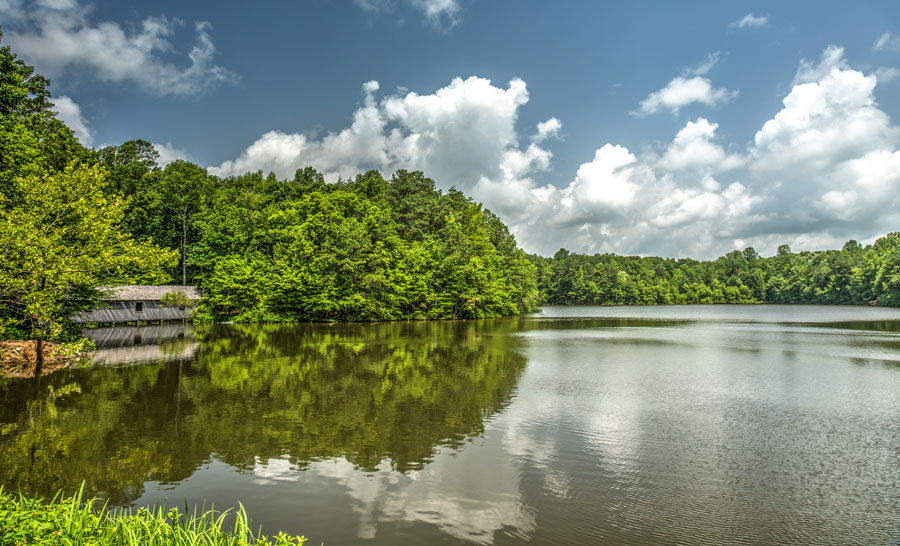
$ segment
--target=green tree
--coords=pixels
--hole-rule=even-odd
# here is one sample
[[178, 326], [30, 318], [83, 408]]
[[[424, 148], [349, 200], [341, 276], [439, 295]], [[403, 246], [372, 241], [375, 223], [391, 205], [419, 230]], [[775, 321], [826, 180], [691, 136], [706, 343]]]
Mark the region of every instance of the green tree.
[[900, 246], [891, 249], [884, 257], [874, 282], [875, 293], [879, 304], [895, 306], [900, 306]]
[[435, 189], [435, 182], [419, 171], [411, 172], [403, 170], [398, 170], [391, 179], [386, 194], [386, 199], [398, 227], [398, 235], [405, 240], [423, 240], [427, 233], [434, 234], [437, 227], [435, 223], [443, 223], [443, 216], [436, 209], [441, 203], [437, 198], [439, 194]]
[[8, 316], [27, 329], [29, 339], [36, 339], [38, 366], [43, 362], [43, 340], [62, 338], [67, 318], [79, 306], [98, 298], [97, 286], [106, 282], [118, 280], [159, 281], [165, 277], [163, 272], [177, 259], [174, 252], [136, 241], [120, 229], [127, 201], [115, 196], [108, 197], [104, 194], [105, 172], [98, 166], [67, 167], [62, 173], [32, 176], [20, 181], [19, 198], [14, 201], [5, 200], [0, 208], [0, 296]]
[[271, 245], [267, 234], [269, 217], [277, 211], [276, 196], [281, 183], [269, 177], [264, 177], [260, 171], [222, 180], [209, 187], [208, 194], [201, 202], [200, 210], [192, 217], [194, 240], [189, 258], [193, 278], [206, 290], [214, 288], [209, 278], [218, 267], [220, 262], [231, 258], [256, 256], [258, 260], [264, 255], [271, 255]]
[[204, 279], [203, 305], [206, 312], [212, 316], [243, 322], [258, 321], [278, 321], [280, 317], [268, 312], [268, 300], [272, 293], [272, 286], [274, 279], [272, 264], [261, 255], [245, 256], [231, 256], [219, 257], [211, 274]]
[[159, 153], [149, 141], [139, 139], [127, 141], [118, 146], [106, 146], [99, 150], [99, 160], [105, 166], [109, 173], [107, 180], [107, 191], [131, 196], [139, 192], [142, 179], [150, 172], [158, 169], [157, 161], [159, 157]]
[[188, 284], [187, 266], [189, 247], [189, 232], [193, 226], [193, 216], [200, 208], [203, 200], [209, 195], [210, 181], [205, 170], [195, 164], [182, 160], [177, 160], [167, 165], [160, 174], [159, 196], [178, 233], [181, 252], [181, 270], [182, 284]]
[[300, 201], [288, 204], [270, 218], [270, 229], [274, 242], [273, 256], [277, 278], [272, 302], [281, 312], [294, 319], [365, 320], [397, 318], [394, 288], [389, 281], [390, 272], [396, 262], [398, 239], [390, 216], [364, 198], [341, 189], [329, 193], [313, 192]]

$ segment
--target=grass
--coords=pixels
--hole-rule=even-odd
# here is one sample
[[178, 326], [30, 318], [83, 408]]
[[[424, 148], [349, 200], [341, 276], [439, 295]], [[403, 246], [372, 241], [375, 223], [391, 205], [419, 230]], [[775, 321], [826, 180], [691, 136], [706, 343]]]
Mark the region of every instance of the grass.
[[305, 541], [305, 537], [294, 537], [280, 533], [270, 538], [252, 531], [250, 522], [242, 505], [234, 512], [233, 525], [226, 531], [226, 522], [231, 511], [219, 512], [203, 509], [190, 515], [173, 508], [158, 507], [151, 510], [144, 508], [134, 510], [127, 508], [111, 509], [93, 499], [82, 501], [82, 491], [70, 498], [62, 498], [59, 493], [49, 502], [6, 493], [0, 487], [0, 546], [47, 545], [82, 546], [154, 546], [158, 545], [195, 546], [301, 546]]

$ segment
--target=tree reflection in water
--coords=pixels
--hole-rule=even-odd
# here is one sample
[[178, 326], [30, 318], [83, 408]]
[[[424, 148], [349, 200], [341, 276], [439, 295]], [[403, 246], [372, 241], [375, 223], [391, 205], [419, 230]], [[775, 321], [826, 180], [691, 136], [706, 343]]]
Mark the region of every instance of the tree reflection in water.
[[[218, 325], [190, 330], [160, 344], [156, 360], [138, 365], [67, 370], [31, 381], [9, 379], [0, 384], [0, 484], [35, 496], [75, 491], [84, 479], [87, 494], [108, 498], [113, 504], [126, 504], [140, 497], [147, 480], [171, 484], [184, 480], [213, 457], [243, 472], [252, 472], [262, 461], [281, 460], [300, 470], [318, 461], [339, 458], [358, 469], [372, 473], [386, 468], [401, 473], [421, 470], [441, 447], [455, 448], [484, 431], [485, 420], [508, 403], [525, 364], [517, 336], [501, 335], [516, 329], [517, 321], [417, 322], [373, 324]], [[197, 342], [197, 348], [187, 354], [183, 348]], [[142, 336], [141, 345], [153, 340]]]

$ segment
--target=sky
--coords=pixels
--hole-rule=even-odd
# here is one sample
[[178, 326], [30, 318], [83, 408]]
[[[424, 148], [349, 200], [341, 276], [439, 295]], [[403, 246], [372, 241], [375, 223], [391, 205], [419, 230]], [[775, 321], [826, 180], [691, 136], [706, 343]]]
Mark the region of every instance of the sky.
[[2, 42], [50, 80], [56, 110], [84, 145], [100, 147], [140, 138], [156, 144], [162, 164], [182, 157], [221, 177], [259, 170], [289, 179], [296, 169], [311, 165], [333, 181], [375, 168], [388, 177], [398, 169], [421, 170], [442, 189], [456, 187], [501, 216], [526, 251], [550, 256], [561, 247], [577, 252], [709, 258], [749, 246], [768, 256], [783, 242], [795, 251], [837, 248], [851, 238], [867, 244], [900, 225], [900, 2], [610, 2], [511, 0], [303, 0], [242, 3], [222, 1], [88, 2], [81, 0], [0, 0]]

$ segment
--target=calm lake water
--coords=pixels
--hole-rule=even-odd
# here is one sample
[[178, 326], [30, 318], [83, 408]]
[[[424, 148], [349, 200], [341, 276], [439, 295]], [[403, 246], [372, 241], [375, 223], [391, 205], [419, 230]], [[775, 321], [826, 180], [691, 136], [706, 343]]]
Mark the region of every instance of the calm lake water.
[[548, 307], [536, 315], [489, 321], [373, 324], [171, 326], [96, 330], [90, 333], [98, 342], [98, 367], [65, 371], [35, 380], [0, 380], [0, 485], [34, 494], [75, 491], [84, 479], [87, 492], [127, 506], [243, 503], [253, 521], [267, 533], [305, 534], [315, 545], [523, 544], [710, 545], [900, 545], [900, 309], [802, 306], [676, 306], [672, 307]]

